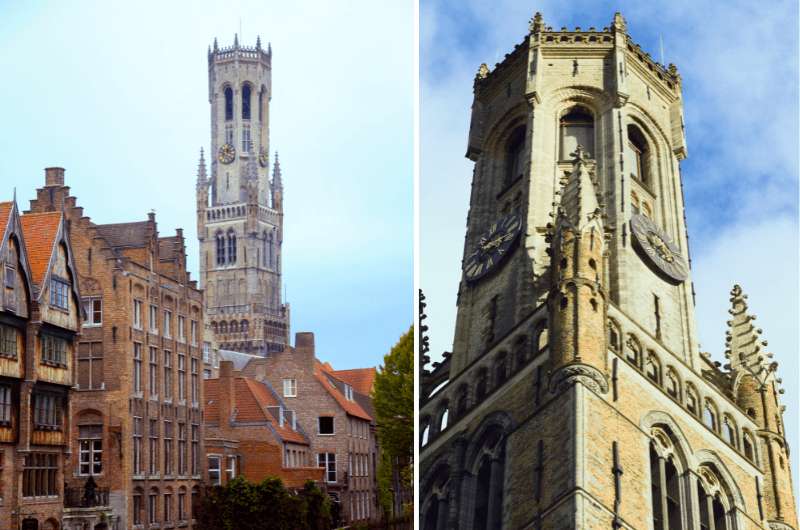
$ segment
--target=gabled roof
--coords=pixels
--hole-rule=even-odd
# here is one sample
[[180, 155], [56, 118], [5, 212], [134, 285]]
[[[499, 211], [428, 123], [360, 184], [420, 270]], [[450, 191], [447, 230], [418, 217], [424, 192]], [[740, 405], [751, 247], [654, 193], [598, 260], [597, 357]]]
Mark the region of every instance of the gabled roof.
[[334, 383], [333, 378], [330, 374], [323, 374], [323, 371], [318, 368], [314, 373], [316, 378], [325, 389], [337, 402], [345, 411], [349, 415], [363, 419], [372, 422], [372, 418], [357, 402], [348, 400]]
[[0, 202], [0, 243], [3, 240], [9, 221], [10, 214], [13, 208], [13, 202], [10, 201], [6, 202]]
[[350, 385], [358, 392], [370, 397], [373, 387], [376, 374], [376, 368], [371, 368], [364, 368], [344, 370], [334, 370], [330, 373], [340, 380]]
[[[268, 422], [283, 441], [308, 445], [308, 441], [298, 432], [293, 430], [287, 425], [281, 426], [267, 410], [267, 407], [278, 407], [279, 403], [265, 385], [253, 379], [245, 377], [234, 377], [234, 407], [236, 411], [235, 421], [244, 423], [251, 422]], [[205, 379], [204, 384], [204, 390], [206, 402], [205, 411], [205, 420], [211, 422], [220, 422], [219, 395], [219, 379]]]
[[41, 286], [49, 267], [62, 217], [61, 212], [46, 212], [44, 213], [27, 213], [20, 217], [29, 262], [31, 270], [32, 280], [37, 286]]

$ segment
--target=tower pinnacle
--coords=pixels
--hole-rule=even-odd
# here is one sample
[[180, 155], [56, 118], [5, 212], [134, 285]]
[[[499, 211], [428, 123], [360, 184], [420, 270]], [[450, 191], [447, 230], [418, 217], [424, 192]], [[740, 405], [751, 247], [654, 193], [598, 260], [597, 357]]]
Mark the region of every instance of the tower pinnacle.
[[275, 162], [273, 168], [273, 174], [272, 185], [273, 189], [282, 189], [282, 177], [280, 165], [278, 152], [276, 150], [275, 157]]
[[732, 319], [727, 321], [725, 357], [729, 360], [731, 372], [748, 372], [752, 375], [763, 385], [776, 370], [778, 363], [771, 360], [774, 355], [765, 351], [768, 342], [759, 338], [763, 330], [754, 326], [755, 315], [748, 313], [747, 295], [743, 293], [741, 286], [736, 284], [731, 291], [730, 301], [733, 306], [727, 311], [732, 315]]
[[197, 178], [198, 184], [205, 184], [207, 178], [207, 174], [206, 163], [204, 157], [204, 150], [201, 146], [200, 151], [200, 156], [198, 165]]

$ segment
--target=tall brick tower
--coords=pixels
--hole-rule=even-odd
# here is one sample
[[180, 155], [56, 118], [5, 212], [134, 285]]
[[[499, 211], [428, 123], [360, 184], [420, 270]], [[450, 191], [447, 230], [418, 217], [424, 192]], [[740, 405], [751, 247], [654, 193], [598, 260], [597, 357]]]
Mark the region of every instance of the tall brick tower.
[[254, 48], [240, 46], [237, 35], [231, 48], [219, 48], [216, 40], [208, 52], [210, 113], [211, 117], [211, 174], [209, 179], [202, 150], [197, 178], [197, 204], [201, 283], [205, 291], [207, 313], [218, 342], [222, 348], [263, 355], [275, 351], [283, 351], [288, 343], [289, 329], [289, 306], [281, 301], [281, 266], [283, 227], [283, 190], [277, 158], [274, 164], [274, 181], [269, 180], [269, 105], [271, 98], [271, 48], [263, 50], [259, 37]]
[[658, 64], [631, 39], [623, 16], [616, 14], [607, 28], [552, 30], [538, 13], [531, 19], [528, 34], [493, 70], [482, 64], [476, 74], [467, 155], [474, 165], [453, 348], [440, 363], [422, 369], [420, 520], [423, 530], [467, 529], [592, 528], [728, 530], [747, 528], [798, 529], [776, 372], [777, 366], [762, 349], [739, 287], [734, 288], [725, 367], [698, 348], [680, 165], [686, 154], [680, 77], [675, 66]]

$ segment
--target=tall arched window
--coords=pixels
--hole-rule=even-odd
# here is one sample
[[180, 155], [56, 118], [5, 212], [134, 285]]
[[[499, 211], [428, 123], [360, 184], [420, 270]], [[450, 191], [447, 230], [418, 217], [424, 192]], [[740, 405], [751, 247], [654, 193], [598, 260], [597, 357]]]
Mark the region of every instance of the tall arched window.
[[518, 178], [522, 177], [524, 169], [524, 155], [525, 133], [525, 126], [516, 128], [511, 135], [506, 149], [505, 158], [505, 168], [504, 189]]
[[648, 144], [642, 131], [636, 126], [631, 124], [627, 128], [627, 143], [630, 156], [631, 172], [631, 176], [635, 178], [649, 187], [651, 183], [649, 165], [650, 152]]
[[687, 410], [695, 416], [699, 415], [699, 400], [697, 392], [691, 384], [687, 383], [686, 396], [686, 404]]
[[669, 395], [676, 399], [678, 399], [680, 395], [680, 385], [678, 377], [676, 373], [673, 368], [668, 368], [666, 372], [666, 376], [665, 383], [666, 389]]
[[641, 370], [642, 351], [641, 347], [637, 341], [631, 337], [629, 337], [626, 344], [628, 351], [626, 357], [628, 361]]
[[726, 442], [731, 446], [738, 449], [738, 444], [737, 442], [738, 438], [737, 434], [737, 430], [732, 418], [726, 415], [725, 414], [723, 421], [723, 436]]
[[561, 147], [560, 160], [568, 160], [570, 155], [575, 152], [578, 145], [582, 146], [588, 157], [592, 157], [594, 153], [594, 118], [590, 111], [584, 107], [576, 105], [569, 110], [560, 120], [561, 138]]
[[248, 120], [251, 119], [251, 86], [248, 84], [244, 84], [242, 87], [242, 119]]
[[462, 417], [467, 411], [467, 385], [461, 385], [458, 391], [455, 404], [455, 416], [458, 418]]
[[507, 376], [507, 355], [505, 352], [501, 352], [497, 357], [496, 361], [495, 370], [495, 388], [502, 384], [506, 380]]
[[486, 396], [487, 392], [487, 381], [488, 377], [486, 367], [481, 367], [478, 372], [475, 388], [475, 396], [476, 402], [480, 401]]
[[424, 447], [429, 442], [430, 427], [429, 418], [424, 418], [421, 423], [423, 427], [422, 429], [421, 436], [420, 445]]
[[754, 449], [753, 440], [749, 432], [745, 431], [743, 434], [743, 451], [746, 457], [751, 461], [755, 462], [755, 456]]
[[216, 261], [217, 265], [223, 265], [226, 263], [225, 246], [225, 239], [222, 233], [218, 232], [215, 237], [216, 241]]
[[703, 416], [703, 421], [705, 425], [711, 429], [716, 432], [718, 431], [718, 416], [716, 410], [714, 406], [710, 400], [706, 400], [704, 407]]
[[475, 490], [473, 520], [473, 530], [500, 530], [502, 523], [503, 509], [502, 511], [505, 458], [504, 441], [500, 432], [492, 432], [486, 438], [482, 455], [477, 466], [477, 472], [475, 482]]
[[264, 104], [265, 88], [262, 86], [259, 92], [258, 101], [259, 99], [258, 108], [258, 117], [259, 121], [262, 121], [263, 119]]
[[235, 264], [237, 260], [237, 251], [236, 236], [233, 230], [229, 229], [227, 236], [227, 252], [228, 254], [227, 259], [227, 263], [231, 264]]
[[679, 475], [674, 463], [672, 456], [667, 457], [659, 455], [652, 443], [650, 453], [651, 485], [653, 521], [654, 530], [680, 530], [682, 521], [679, 479]]
[[225, 87], [224, 91], [225, 103], [225, 120], [228, 121], [233, 119], [233, 92], [231, 87]]
[[[721, 498], [721, 493], [716, 483], [716, 477], [712, 477], [707, 469], [701, 470], [701, 476], [705, 478], [698, 481], [698, 496], [697, 500], [699, 509], [700, 521], [700, 530], [728, 530], [726, 510]], [[714, 483], [710, 485], [707, 481], [713, 481]]]
[[224, 334], [228, 332], [228, 326], [227, 321], [221, 321], [219, 325], [219, 329], [220, 333]]
[[645, 372], [648, 378], [652, 380], [655, 383], [660, 385], [661, 375], [661, 370], [659, 362], [654, 353], [651, 353], [648, 355]]

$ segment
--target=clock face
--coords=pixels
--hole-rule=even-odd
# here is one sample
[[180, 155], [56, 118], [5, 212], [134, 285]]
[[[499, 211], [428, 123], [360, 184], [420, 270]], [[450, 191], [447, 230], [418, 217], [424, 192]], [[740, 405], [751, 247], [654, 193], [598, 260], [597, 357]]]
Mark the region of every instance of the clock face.
[[474, 282], [484, 276], [501, 262], [510, 251], [521, 230], [521, 222], [518, 214], [511, 214], [493, 223], [490, 227], [481, 237], [475, 250], [467, 257], [464, 267], [464, 274], [467, 281]]
[[260, 150], [258, 157], [258, 161], [260, 166], [263, 167], [267, 167], [268, 162], [268, 158], [267, 154], [264, 150]]
[[631, 229], [635, 240], [651, 264], [658, 270], [672, 280], [679, 283], [685, 280], [688, 276], [688, 267], [678, 248], [664, 232], [650, 219], [642, 215], [637, 214], [631, 218]]
[[219, 148], [218, 153], [218, 159], [221, 163], [226, 164], [232, 163], [235, 158], [235, 148], [231, 144], [225, 143]]

